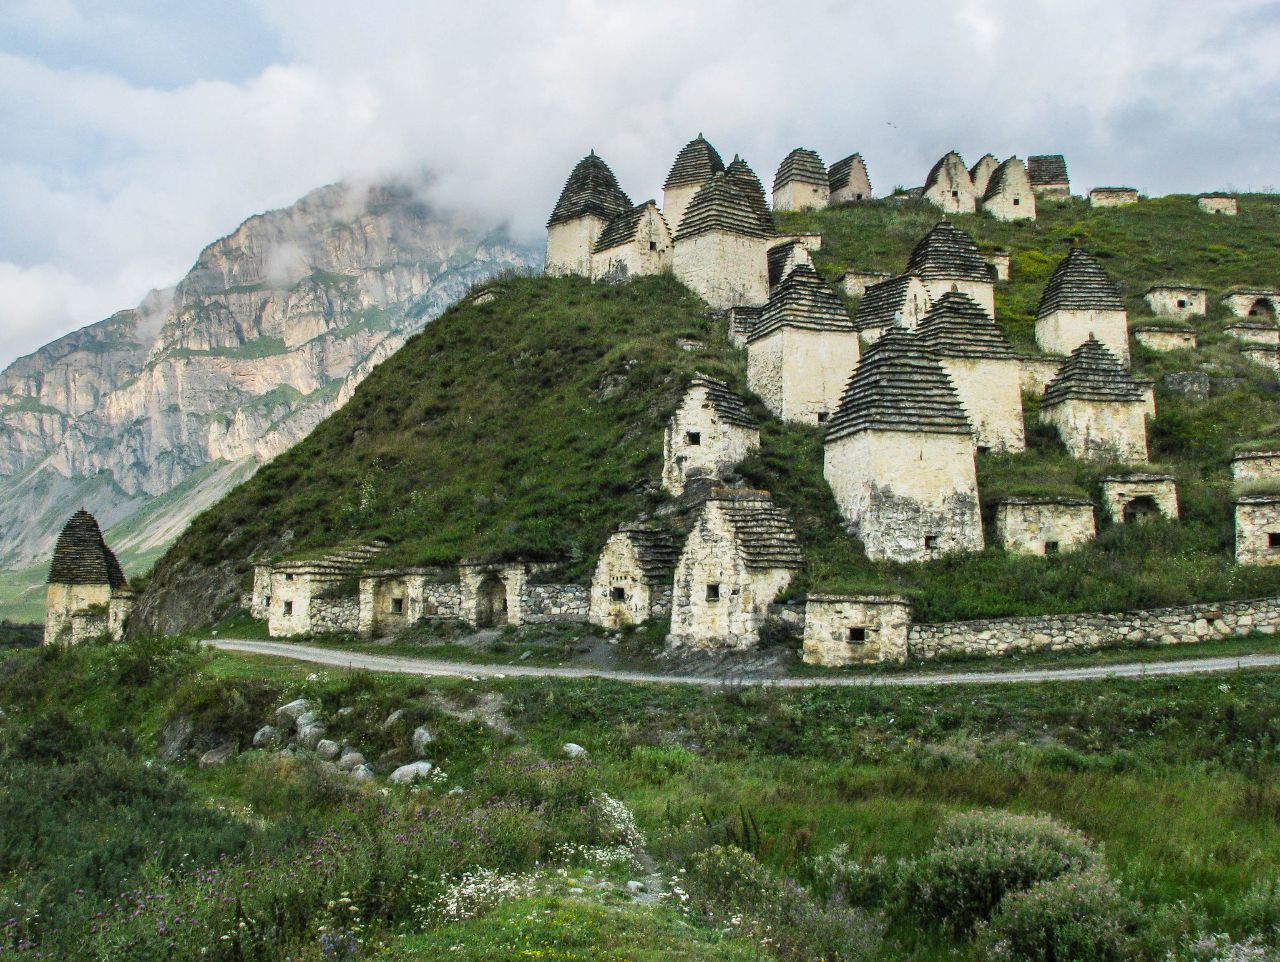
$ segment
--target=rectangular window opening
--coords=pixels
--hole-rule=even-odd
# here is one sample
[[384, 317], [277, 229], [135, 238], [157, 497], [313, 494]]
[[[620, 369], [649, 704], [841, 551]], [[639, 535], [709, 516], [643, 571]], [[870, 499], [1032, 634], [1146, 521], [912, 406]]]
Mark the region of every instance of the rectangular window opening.
[[292, 615], [293, 611], [293, 601], [285, 601], [283, 604], [283, 611], [284, 615], [288, 616]]
[[864, 627], [850, 627], [848, 630], [848, 641], [853, 644], [865, 643], [867, 639], [867, 629]]
[[1046, 541], [1044, 546], [1045, 554], [1048, 555], [1055, 555], [1059, 553], [1060, 549], [1060, 543], [1057, 541]]
[[1269, 548], [1280, 548], [1280, 532], [1267, 532], [1267, 543]]
[[1015, 197], [1012, 201], [1012, 205], [1015, 206], [1019, 206], [1020, 204], [1020, 199]]
[[610, 600], [617, 602], [625, 602], [627, 599], [626, 590], [622, 587], [612, 587], [610, 591]]
[[290, 574], [286, 574], [285, 576], [285, 580], [290, 582], [294, 580], [294, 575]]
[[706, 587], [706, 600], [714, 602], [720, 600], [720, 584], [708, 584]]
[[817, 413], [817, 423], [821, 424], [826, 423], [829, 417], [829, 413], [824, 411]]
[[404, 599], [401, 597], [391, 598], [391, 611], [395, 614], [404, 614]]
[[651, 240], [649, 243], [649, 250], [652, 252], [657, 251], [658, 246], [656, 241]]
[[701, 438], [700, 432], [691, 431], [686, 433], [686, 441], [689, 446], [699, 446]]
[[1177, 306], [1180, 308], [1187, 308], [1187, 301], [1184, 299], [1179, 299], [1177, 302]]
[[926, 550], [936, 550], [939, 545], [939, 537], [936, 535], [926, 535], [924, 539], [924, 546]]

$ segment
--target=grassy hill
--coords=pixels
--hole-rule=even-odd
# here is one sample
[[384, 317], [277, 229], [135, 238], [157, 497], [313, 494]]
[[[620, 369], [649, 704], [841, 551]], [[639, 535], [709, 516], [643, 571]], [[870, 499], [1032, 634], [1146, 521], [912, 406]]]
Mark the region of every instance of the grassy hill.
[[[662, 429], [692, 371], [700, 369], [745, 389], [745, 354], [728, 346], [724, 324], [670, 277], [650, 277], [619, 285], [596, 285], [574, 278], [513, 278], [490, 285], [494, 298], [469, 298], [428, 327], [366, 380], [349, 403], [305, 440], [203, 515], [159, 562], [141, 610], [150, 627], [187, 626], [216, 619], [232, 609], [253, 557], [304, 556], [377, 536], [391, 540], [387, 562], [429, 564], [476, 556], [563, 561], [565, 577], [586, 577], [610, 529], [663, 503], [658, 487]], [[770, 489], [795, 517], [809, 564], [792, 589], [899, 591], [913, 598], [917, 617], [926, 620], [1136, 607], [1280, 592], [1280, 570], [1234, 567], [1229, 458], [1235, 445], [1260, 438], [1280, 442], [1280, 405], [1275, 376], [1247, 361], [1221, 329], [1224, 314], [1215, 295], [1234, 284], [1262, 285], [1280, 278], [1280, 201], [1243, 197], [1238, 219], [1200, 214], [1193, 199], [1179, 196], [1096, 212], [1080, 201], [1043, 206], [1037, 223], [1003, 224], [983, 215], [953, 218], [985, 248], [1003, 247], [1012, 253], [1012, 278], [997, 291], [998, 318], [1019, 349], [1028, 350], [1039, 291], [1071, 242], [1097, 253], [1125, 290], [1134, 323], [1148, 314], [1140, 296], [1153, 280], [1201, 284], [1215, 292], [1212, 314], [1200, 326], [1202, 349], [1159, 356], [1134, 347], [1135, 374], [1156, 380], [1158, 416], [1149, 429], [1152, 461], [1178, 477], [1182, 521], [1102, 529], [1095, 545], [1055, 558], [1023, 558], [995, 549], [927, 564], [870, 563], [844, 532], [821, 472], [821, 435], [815, 430], [767, 422], [760, 454], [742, 467], [748, 481]], [[849, 267], [901, 271], [912, 246], [938, 220], [938, 211], [919, 203], [879, 202], [779, 218], [783, 230], [818, 230], [825, 236], [817, 266], [830, 280]], [[980, 458], [979, 479], [988, 515], [998, 493], [1092, 494], [1111, 467], [1071, 461], [1028, 402], [1029, 450], [1022, 455]], [[1212, 376], [1211, 396], [1197, 400], [1169, 391], [1161, 377], [1168, 371], [1198, 371]]]

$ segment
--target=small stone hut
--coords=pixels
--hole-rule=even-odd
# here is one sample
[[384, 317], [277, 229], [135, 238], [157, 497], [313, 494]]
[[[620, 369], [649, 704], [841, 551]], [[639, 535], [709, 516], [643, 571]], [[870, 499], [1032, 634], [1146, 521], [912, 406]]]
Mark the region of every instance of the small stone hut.
[[384, 549], [384, 544], [376, 543], [343, 549], [319, 558], [276, 563], [270, 567], [269, 591], [262, 604], [267, 610], [268, 633], [270, 637], [289, 637], [306, 634], [331, 632], [356, 633], [360, 628], [360, 603], [359, 580], [372, 560]]
[[1010, 264], [1011, 256], [1008, 250], [1001, 249], [984, 251], [982, 255], [984, 259], [991, 268], [997, 282], [1008, 281], [1010, 276]]
[[892, 275], [887, 272], [863, 270], [850, 270], [842, 274], [839, 280], [839, 284], [846, 295], [852, 298], [862, 298], [869, 287], [891, 279]]
[[872, 199], [872, 189], [864, 159], [860, 153], [855, 153], [834, 163], [829, 171], [830, 204], [836, 204], [865, 201]]
[[911, 273], [867, 286], [855, 312], [854, 325], [865, 342], [872, 341], [896, 322], [913, 329], [930, 307], [930, 298], [928, 290], [920, 278]]
[[772, 214], [769, 208], [763, 184], [747, 162], [736, 154], [734, 158], [725, 171], [726, 177], [746, 198], [758, 217], [762, 228], [767, 236], [775, 233]]
[[996, 535], [1005, 550], [1012, 553], [1050, 556], [1070, 550], [1095, 539], [1096, 527], [1093, 506], [1088, 500], [1063, 497], [1008, 497], [997, 503], [995, 521]]
[[808, 248], [801, 242], [788, 239], [768, 249], [767, 256], [770, 289], [772, 293], [788, 276], [797, 266], [804, 265], [813, 270], [814, 265]]
[[1206, 316], [1208, 309], [1208, 292], [1206, 288], [1177, 284], [1160, 284], [1152, 286], [1145, 292], [1144, 299], [1154, 314], [1182, 319]]
[[769, 292], [767, 254], [771, 236], [751, 202], [725, 174], [716, 176], [700, 190], [686, 208], [674, 240], [673, 269], [676, 277], [713, 307], [722, 310], [741, 305], [761, 306], [767, 301]]
[[1062, 198], [1070, 196], [1070, 185], [1066, 161], [1063, 155], [1033, 155], [1028, 157], [1027, 162], [1028, 174], [1037, 197]]
[[932, 303], [950, 291], [958, 291], [967, 295], [980, 306], [989, 316], [994, 317], [994, 273], [982, 256], [971, 236], [944, 219], [918, 242], [909, 258], [906, 273], [918, 276], [924, 283]]
[[361, 636], [367, 638], [391, 635], [422, 621], [459, 619], [461, 615], [461, 591], [457, 571], [443, 568], [407, 567], [369, 572], [359, 577], [359, 616], [358, 629]]
[[949, 553], [982, 550], [983, 539], [976, 480], [974, 433], [955, 388], [938, 359], [906, 327], [892, 326], [865, 352], [829, 424], [824, 445], [824, 472], [842, 516], [873, 560], [923, 561]]
[[680, 405], [668, 423], [664, 436], [664, 464], [662, 482], [664, 489], [677, 496], [683, 493], [687, 481], [698, 478], [719, 478], [759, 448], [759, 425], [737, 395], [722, 381], [699, 374], [694, 376]]
[[936, 162], [926, 178], [922, 197], [948, 213], [974, 213], [977, 207], [977, 197], [972, 180], [961, 156], [956, 151], [950, 151]]
[[1120, 207], [1135, 204], [1140, 200], [1139, 192], [1136, 188], [1128, 187], [1096, 187], [1090, 190], [1088, 197], [1090, 206], [1096, 208]]
[[1146, 425], [1147, 402], [1142, 389], [1134, 381], [1126, 368], [1102, 342], [1091, 336], [1073, 351], [1046, 389], [1041, 402], [1041, 419], [1056, 428], [1071, 457], [1092, 461], [1142, 463], [1147, 462]]
[[1198, 338], [1195, 330], [1187, 326], [1165, 323], [1147, 323], [1132, 328], [1133, 339], [1148, 349], [1159, 352], [1195, 349], [1198, 343]]
[[1234, 316], [1244, 319], [1266, 321], [1274, 324], [1280, 311], [1280, 291], [1273, 289], [1235, 289], [1222, 296], [1222, 301]]
[[841, 299], [823, 283], [811, 266], [802, 265], [791, 271], [776, 289], [748, 337], [748, 387], [759, 396], [774, 415], [786, 421], [809, 424], [823, 424], [838, 404], [842, 392], [860, 356], [860, 344], [857, 332]]
[[1204, 194], [1197, 197], [1197, 207], [1203, 212], [1216, 215], [1231, 216], [1237, 216], [1239, 211], [1237, 196], [1229, 194]]
[[1117, 289], [1095, 257], [1078, 248], [1071, 250], [1054, 271], [1041, 297], [1035, 327], [1035, 338], [1040, 349], [1048, 353], [1069, 354], [1092, 336], [1100, 341], [1125, 365], [1129, 362], [1127, 312]]
[[1249, 450], [1237, 452], [1233, 457], [1231, 465], [1233, 482], [1239, 484], [1280, 481], [1280, 450]]
[[773, 210], [778, 211], [794, 211], [826, 208], [830, 202], [829, 174], [819, 155], [813, 150], [798, 147], [792, 150], [783, 160], [776, 173], [773, 185]]
[[114, 554], [106, 543], [96, 519], [84, 509], [79, 509], [67, 522], [57, 539], [47, 580], [44, 644], [71, 644], [105, 635], [115, 640], [122, 640], [127, 617], [132, 611], [136, 599]]
[[734, 346], [740, 348], [745, 348], [748, 337], [758, 322], [763, 311], [763, 306], [748, 306], [744, 305], [728, 309], [728, 335], [730, 343]]
[[1001, 163], [992, 154], [986, 153], [969, 170], [970, 179], [973, 185], [976, 197], [980, 199], [985, 196], [992, 176]]
[[1177, 521], [1179, 514], [1175, 478], [1171, 475], [1139, 472], [1104, 477], [1101, 484], [1102, 506], [1110, 522], [1114, 524], [1140, 523], [1158, 517]]
[[662, 212], [672, 234], [677, 233], [686, 208], [698, 191], [717, 174], [725, 171], [725, 166], [717, 150], [700, 134], [679, 151], [664, 184]]
[[592, 251], [591, 276], [596, 279], [619, 281], [635, 276], [657, 274], [670, 269], [672, 256], [672, 236], [664, 219], [653, 199], [620, 214], [608, 223], [601, 232]]
[[760, 629], [772, 604], [804, 562], [791, 522], [764, 491], [719, 488], [702, 504], [676, 566], [668, 647], [723, 648], [751, 648], [758, 643]]
[[577, 274], [591, 277], [593, 252], [606, 225], [616, 217], [631, 210], [634, 205], [622, 190], [609, 166], [592, 150], [572, 171], [548, 221], [548, 235], [545, 268], [547, 275]]
[[1024, 164], [1018, 157], [1009, 157], [991, 174], [988, 185], [982, 197], [982, 209], [1001, 221], [1036, 220], [1036, 197]]
[[804, 663], [835, 667], [854, 664], [903, 663], [907, 660], [909, 633], [911, 624], [910, 607], [906, 599], [896, 596], [873, 596], [809, 595], [806, 601], [802, 655]]
[[948, 292], [935, 302], [915, 329], [919, 343], [937, 357], [955, 387], [974, 431], [977, 448], [1001, 452], [1016, 452], [1026, 449], [1021, 396], [1022, 366], [1001, 330], [979, 305], [960, 292]]
[[1254, 494], [1239, 496], [1235, 502], [1235, 556], [1237, 564], [1268, 565], [1280, 564], [1280, 494]]
[[596, 566], [591, 587], [590, 623], [612, 629], [641, 624], [651, 618], [670, 617], [673, 579], [679, 550], [671, 533], [649, 524], [631, 523], [622, 525], [606, 542]]

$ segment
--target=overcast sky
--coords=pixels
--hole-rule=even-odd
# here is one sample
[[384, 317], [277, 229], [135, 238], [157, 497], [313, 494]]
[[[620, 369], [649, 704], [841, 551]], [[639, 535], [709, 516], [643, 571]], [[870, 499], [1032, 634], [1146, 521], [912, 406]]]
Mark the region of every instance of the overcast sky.
[[802, 4], [721, 0], [228, 0], [196, 5], [162, 0], [0, 0], [0, 363], [139, 300], [148, 289], [175, 284], [205, 245], [254, 212], [284, 205], [327, 181], [429, 169], [435, 173], [434, 199], [509, 220], [518, 232], [535, 239], [570, 167], [592, 146], [610, 163], [635, 201], [655, 196], [677, 149], [700, 130], [729, 158], [740, 151], [766, 182], [791, 146], [812, 146], [829, 162], [856, 150], [865, 154], [876, 192], [920, 183], [932, 162], [953, 146], [971, 163], [979, 156], [1064, 152], [1078, 193], [1094, 185], [1131, 184], [1153, 194], [1226, 188], [1269, 189], [1280, 180], [1280, 3], [1260, 0], [810, 0]]

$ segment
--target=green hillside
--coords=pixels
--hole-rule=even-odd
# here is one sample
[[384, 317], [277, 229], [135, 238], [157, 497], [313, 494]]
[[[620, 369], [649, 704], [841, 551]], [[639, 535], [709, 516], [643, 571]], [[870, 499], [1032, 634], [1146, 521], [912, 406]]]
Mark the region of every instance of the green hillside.
[[[728, 346], [724, 323], [668, 276], [610, 286], [569, 278], [514, 278], [489, 285], [495, 297], [471, 298], [443, 315], [373, 373], [348, 404], [301, 443], [199, 518], [157, 565], [150, 592], [204, 594], [197, 620], [216, 620], [233, 606], [254, 557], [303, 556], [378, 536], [391, 540], [388, 563], [451, 563], [468, 556], [563, 561], [567, 577], [586, 577], [610, 529], [662, 503], [658, 485], [662, 429], [692, 371], [703, 370], [745, 389], [745, 354]], [[998, 317], [1019, 349], [1026, 351], [1040, 290], [1070, 242], [1095, 252], [1125, 289], [1133, 323], [1148, 315], [1140, 297], [1152, 280], [1176, 280], [1210, 287], [1214, 304], [1197, 351], [1155, 355], [1134, 347], [1135, 375], [1155, 379], [1158, 415], [1150, 430], [1151, 460], [1178, 477], [1182, 522], [1101, 529], [1095, 545], [1054, 559], [1015, 557], [997, 549], [927, 564], [870, 563], [844, 532], [821, 472], [821, 435], [815, 430], [767, 422], [761, 454], [742, 467], [746, 480], [771, 490], [797, 521], [809, 564], [791, 590], [895, 590], [912, 597], [918, 619], [935, 620], [1051, 611], [1102, 610], [1280, 592], [1280, 571], [1234, 567], [1229, 458], [1235, 444], [1280, 436], [1280, 407], [1274, 375], [1247, 361], [1221, 330], [1220, 292], [1233, 285], [1280, 281], [1279, 201], [1249, 195], [1238, 218], [1212, 218], [1197, 211], [1193, 198], [1177, 197], [1095, 212], [1079, 201], [1042, 206], [1038, 223], [1002, 224], [982, 215], [953, 218], [985, 248], [1003, 247], [1012, 252], [1012, 279], [997, 290]], [[825, 238], [818, 267], [832, 281], [848, 267], [897, 271], [939, 214], [927, 205], [885, 201], [780, 218], [782, 230], [819, 230]], [[997, 493], [1092, 493], [1109, 467], [1070, 461], [1052, 432], [1039, 424], [1033, 400], [1027, 406], [1030, 447], [1023, 455], [980, 458], [980, 485], [987, 507]], [[1213, 379], [1210, 397], [1196, 401], [1168, 391], [1161, 377], [1170, 370], [1206, 372]], [[226, 583], [214, 598], [204, 588], [213, 577]]]

